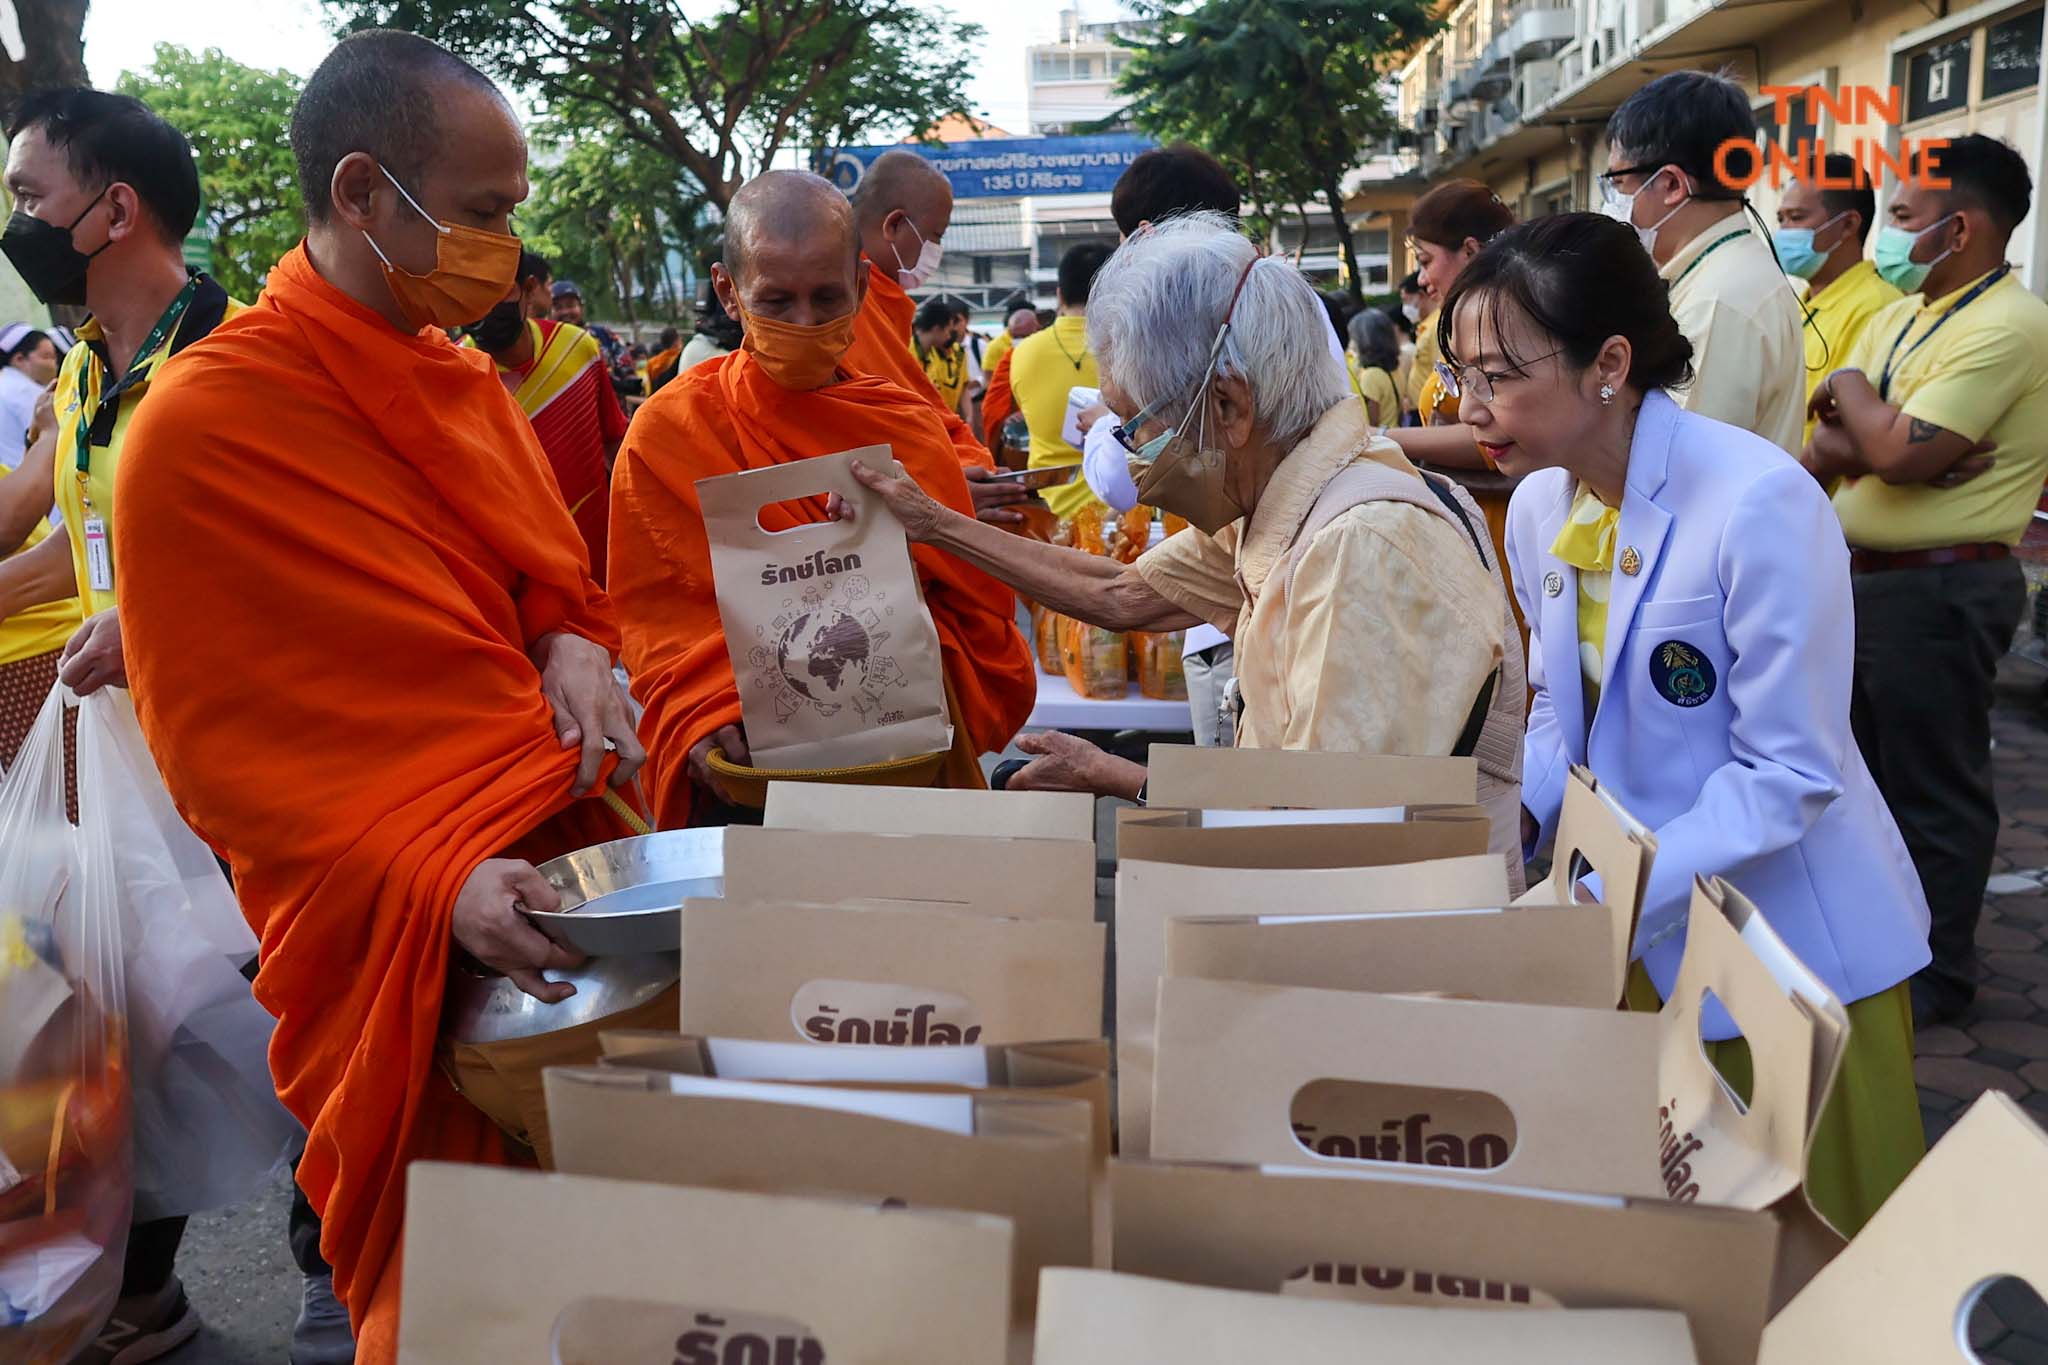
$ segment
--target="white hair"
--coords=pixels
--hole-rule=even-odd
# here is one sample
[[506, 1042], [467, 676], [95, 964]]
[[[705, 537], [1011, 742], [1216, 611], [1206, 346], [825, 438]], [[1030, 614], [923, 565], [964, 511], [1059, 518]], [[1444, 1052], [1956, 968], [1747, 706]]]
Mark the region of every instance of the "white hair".
[[1089, 345], [1101, 372], [1140, 405], [1165, 404], [1165, 420], [1176, 423], [1200, 393], [1217, 331], [1224, 321], [1240, 277], [1244, 278], [1217, 370], [1242, 378], [1251, 391], [1255, 414], [1277, 444], [1292, 445], [1332, 407], [1351, 398], [1347, 371], [1331, 345], [1328, 313], [1311, 285], [1281, 258], [1261, 258], [1227, 215], [1205, 210], [1168, 217], [1133, 235], [1105, 263], [1091, 287], [1086, 309]]

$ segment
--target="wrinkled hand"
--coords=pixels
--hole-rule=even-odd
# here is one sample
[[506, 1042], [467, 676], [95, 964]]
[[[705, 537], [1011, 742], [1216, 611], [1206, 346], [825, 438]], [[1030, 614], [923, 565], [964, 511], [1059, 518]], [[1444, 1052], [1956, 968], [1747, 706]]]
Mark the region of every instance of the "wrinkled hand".
[[60, 658], [59, 675], [61, 681], [82, 698], [107, 686], [127, 687], [128, 681], [125, 669], [118, 609], [110, 608], [88, 617], [63, 648]]
[[1954, 464], [1940, 474], [1925, 481], [1926, 486], [1944, 490], [1956, 488], [1972, 481], [1990, 470], [1996, 463], [1990, 452], [1996, 448], [1996, 441], [1980, 440]]
[[522, 992], [552, 1005], [576, 994], [574, 984], [546, 980], [543, 971], [573, 969], [586, 959], [553, 943], [522, 916], [521, 908], [550, 914], [560, 908], [560, 894], [528, 862], [497, 858], [479, 864], [461, 888], [453, 910], [451, 928], [454, 939], [483, 965], [504, 973]]
[[[908, 540], [914, 543], [923, 543], [935, 538], [944, 508], [926, 493], [917, 482], [906, 474], [877, 470], [856, 459], [850, 466], [853, 475], [865, 488], [878, 495], [902, 525]], [[837, 520], [856, 520], [857, 508], [835, 494], [828, 502], [828, 514]]]
[[1015, 509], [1015, 505], [1030, 501], [1033, 493], [1013, 482], [992, 480], [994, 471], [983, 467], [975, 466], [964, 469], [978, 520], [992, 523], [1022, 523], [1025, 519], [1024, 513]]
[[1076, 791], [1134, 799], [1145, 780], [1145, 767], [1106, 752], [1086, 741], [1063, 732], [1052, 731], [1019, 735], [1015, 746], [1035, 758], [1011, 776], [1005, 790]]
[[636, 736], [628, 706], [614, 676], [608, 651], [593, 642], [568, 632], [555, 632], [543, 637], [534, 650], [542, 668], [542, 692], [552, 708], [554, 726], [563, 749], [582, 748], [571, 794], [580, 798], [595, 787], [606, 751], [616, 750], [618, 762], [609, 779], [613, 788], [629, 782], [645, 761], [645, 753]]
[[708, 766], [709, 753], [714, 748], [721, 750], [727, 760], [735, 764], [750, 763], [750, 751], [743, 732], [739, 726], [727, 725], [693, 745], [686, 758], [688, 772], [694, 781], [707, 788], [725, 804], [735, 804], [731, 795]]

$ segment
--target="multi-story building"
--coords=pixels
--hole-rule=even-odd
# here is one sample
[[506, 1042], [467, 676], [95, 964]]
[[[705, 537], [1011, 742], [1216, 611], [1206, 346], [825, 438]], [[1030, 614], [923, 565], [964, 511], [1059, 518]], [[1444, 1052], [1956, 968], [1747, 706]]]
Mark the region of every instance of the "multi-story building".
[[[1981, 132], [2004, 138], [2039, 168], [2048, 113], [2041, 95], [2043, 8], [2041, 0], [1990, 0], [1970, 6], [1945, 0], [1457, 0], [1441, 30], [1400, 70], [1399, 121], [1418, 142], [1424, 176], [1432, 182], [1465, 175], [1486, 182], [1522, 217], [1599, 206], [1597, 176], [1607, 165], [1604, 122], [1629, 94], [1658, 75], [1681, 68], [1725, 70], [1756, 94], [1760, 138], [1793, 155], [1814, 142], [1855, 154], [1859, 138], [1896, 153], [1931, 138]], [[1833, 108], [1791, 101], [1784, 121], [1763, 86], [1899, 89], [1898, 122], [1853, 107], [1846, 119]], [[2035, 292], [2048, 292], [2048, 214], [2037, 169], [2034, 208], [2011, 252]], [[1776, 200], [1768, 179], [1751, 190], [1767, 220]]]

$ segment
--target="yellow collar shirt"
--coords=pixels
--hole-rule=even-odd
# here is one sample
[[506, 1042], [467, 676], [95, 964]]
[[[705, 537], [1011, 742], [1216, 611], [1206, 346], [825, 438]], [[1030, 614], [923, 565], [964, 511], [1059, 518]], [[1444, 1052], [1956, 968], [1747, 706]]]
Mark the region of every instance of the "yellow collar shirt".
[[1886, 400], [1907, 414], [1975, 441], [1994, 441], [1991, 469], [1967, 483], [1946, 490], [1922, 484], [1893, 486], [1872, 475], [1844, 481], [1833, 500], [1851, 546], [1892, 553], [1975, 543], [2017, 544], [2029, 525], [2048, 472], [2048, 304], [2029, 292], [2012, 272], [1957, 310], [1956, 306], [1984, 276], [1932, 301], [1916, 294], [1902, 299], [1873, 317], [1844, 365], [1861, 369], [1874, 386], [1892, 369]]
[[[1085, 316], [1061, 315], [1051, 325], [1017, 343], [1011, 353], [1010, 384], [1016, 407], [1025, 417], [1030, 435], [1028, 466], [1035, 469], [1079, 464], [1082, 453], [1063, 438], [1069, 393], [1074, 387], [1099, 388], [1101, 383], [1095, 359], [1088, 348]], [[1057, 515], [1066, 518], [1097, 500], [1085, 481], [1076, 477], [1071, 483], [1046, 489], [1040, 495], [1047, 507]]]
[[1768, 244], [1749, 229], [1744, 212], [1739, 209], [1703, 230], [1659, 269], [1669, 286], [1670, 310], [1693, 348], [1694, 382], [1672, 394], [1686, 410], [1755, 432], [1796, 456], [1803, 446], [1805, 382], [1802, 318], [1796, 299]]
[[[1808, 296], [1806, 307], [1813, 320], [1805, 329], [1807, 399], [1833, 369], [1843, 366], [1872, 319], [1884, 309], [1900, 301], [1902, 293], [1879, 276], [1872, 261], [1860, 260], [1822, 289]], [[1804, 436], [1810, 439], [1814, 425], [1811, 419], [1805, 423]]]

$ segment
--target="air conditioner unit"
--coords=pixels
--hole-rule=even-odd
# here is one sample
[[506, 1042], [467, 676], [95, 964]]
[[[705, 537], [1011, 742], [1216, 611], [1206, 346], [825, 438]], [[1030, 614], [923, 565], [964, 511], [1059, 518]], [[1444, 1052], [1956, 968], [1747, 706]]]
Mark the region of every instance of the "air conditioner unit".
[[1514, 99], [1523, 111], [1539, 109], [1557, 94], [1563, 80], [1562, 63], [1555, 61], [1537, 61], [1525, 64], [1517, 74], [1517, 86]]

